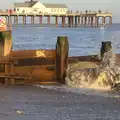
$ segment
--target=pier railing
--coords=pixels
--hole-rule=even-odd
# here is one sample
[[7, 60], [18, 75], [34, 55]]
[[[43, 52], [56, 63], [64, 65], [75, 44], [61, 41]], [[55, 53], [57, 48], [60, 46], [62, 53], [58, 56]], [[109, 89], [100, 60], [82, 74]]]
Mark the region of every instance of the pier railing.
[[48, 15], [52, 16], [57, 15], [55, 16], [59, 15], [57, 16], [61, 15], [59, 16], [66, 15], [66, 16], [73, 15], [71, 16], [82, 15], [80, 16], [85, 15], [95, 15], [99, 16], [103, 15], [108, 16], [112, 16], [112, 13], [104, 12], [100, 12], [102, 13], [94, 11], [88, 12], [87, 13], [85, 12], [75, 11], [77, 12], [69, 11], [65, 12], [67, 13], [46, 13], [48, 12], [44, 13], [32, 13], [34, 12], [26, 13], [21, 13], [13, 11], [12, 12], [12, 13], [7, 12], [3, 11], [0, 11], [0, 15], [9, 15], [7, 16], [12, 15], [10, 16], [14, 15], [12, 16], [17, 15], [32, 15], [30, 16], [35, 15], [42, 16], [40, 15], [46, 16], [50, 16]]

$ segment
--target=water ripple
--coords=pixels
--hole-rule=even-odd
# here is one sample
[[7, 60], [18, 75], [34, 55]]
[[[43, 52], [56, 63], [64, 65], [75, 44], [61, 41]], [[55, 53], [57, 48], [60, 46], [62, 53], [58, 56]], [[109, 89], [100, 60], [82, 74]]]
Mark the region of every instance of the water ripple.
[[[99, 53], [102, 40], [102, 37], [101, 32], [99, 28], [64, 28], [58, 27], [60, 28], [52, 27], [33, 27], [35, 26], [29, 27], [31, 26], [23, 27], [19, 27], [13, 26], [13, 32], [12, 30], [13, 38], [13, 49], [17, 50], [21, 50], [25, 49], [29, 50], [30, 49], [54, 49], [57, 39], [58, 36], [68, 36], [69, 41], [69, 45], [70, 51], [69, 55], [73, 56], [94, 54], [98, 54]], [[113, 25], [112, 27], [108, 28], [105, 29], [105, 34], [104, 36], [105, 40], [109, 40], [112, 41], [113, 47], [115, 52], [119, 52], [120, 50], [120, 40], [119, 42], [120, 36], [120, 27], [117, 26], [119, 25]]]

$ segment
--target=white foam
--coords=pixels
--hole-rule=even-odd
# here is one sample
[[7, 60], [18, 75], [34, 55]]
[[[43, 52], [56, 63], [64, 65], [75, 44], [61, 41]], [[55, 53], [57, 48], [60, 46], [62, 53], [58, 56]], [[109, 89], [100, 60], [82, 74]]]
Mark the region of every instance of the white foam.
[[43, 86], [45, 85], [33, 85], [36, 87], [41, 88], [45, 88], [51, 90], [57, 90], [63, 92], [70, 92], [79, 94], [92, 95], [104, 97], [116, 98], [120, 98], [120, 95], [111, 93], [110, 94], [109, 90], [104, 89], [100, 89], [88, 88], [74, 88], [67, 86], [53, 86], [49, 85], [51, 86], [47, 85]]

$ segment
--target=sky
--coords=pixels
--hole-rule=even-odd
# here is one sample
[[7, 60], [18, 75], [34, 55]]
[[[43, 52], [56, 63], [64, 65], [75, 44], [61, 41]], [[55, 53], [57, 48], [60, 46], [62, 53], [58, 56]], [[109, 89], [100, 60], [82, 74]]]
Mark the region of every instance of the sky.
[[[45, 3], [62, 3], [66, 4], [69, 8], [70, 10], [74, 10], [75, 12], [75, 10], [84, 11], [87, 9], [88, 10], [95, 11], [96, 9], [96, 11], [100, 9], [100, 10], [105, 11], [110, 11], [113, 15], [113, 22], [117, 23], [119, 22], [120, 24], [120, 12], [119, 8], [120, 4], [120, 0], [40, 0], [40, 2]], [[13, 3], [16, 2], [23, 2], [26, 0], [0, 0], [0, 8], [2, 9], [6, 9], [11, 8]]]

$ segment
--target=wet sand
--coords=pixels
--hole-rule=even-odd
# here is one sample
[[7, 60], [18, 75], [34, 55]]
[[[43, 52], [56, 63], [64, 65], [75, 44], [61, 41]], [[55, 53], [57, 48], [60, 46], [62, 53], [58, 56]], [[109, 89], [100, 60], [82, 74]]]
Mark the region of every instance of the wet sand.
[[21, 87], [15, 86], [17, 87], [7, 87], [9, 88], [0, 87], [0, 120], [119, 120], [120, 118], [120, 100], [116, 98], [111, 98], [99, 96], [91, 95], [87, 95], [80, 93], [78, 94], [69, 92], [65, 92], [57, 90], [51, 90], [43, 88], [39, 88], [30, 86], [26, 87]]

